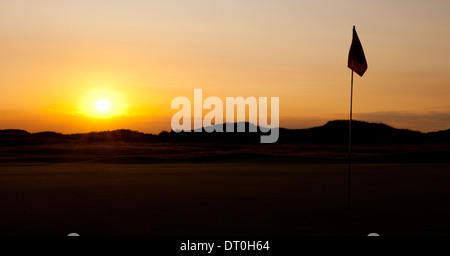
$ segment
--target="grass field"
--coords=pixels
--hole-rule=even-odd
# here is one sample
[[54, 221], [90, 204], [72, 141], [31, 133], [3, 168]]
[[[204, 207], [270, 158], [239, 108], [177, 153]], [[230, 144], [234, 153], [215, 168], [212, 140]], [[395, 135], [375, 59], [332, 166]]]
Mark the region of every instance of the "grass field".
[[114, 164], [83, 162], [47, 164], [27, 163], [8, 163], [0, 165], [0, 200], [2, 207], [0, 214], [0, 235], [64, 235], [75, 232], [85, 235], [309, 235], [364, 235], [375, 232], [385, 235], [431, 235], [446, 234], [450, 229], [450, 185], [450, 164], [354, 164], [352, 175], [352, 209], [346, 209], [347, 189], [347, 166], [343, 164], [316, 164], [224, 163]]

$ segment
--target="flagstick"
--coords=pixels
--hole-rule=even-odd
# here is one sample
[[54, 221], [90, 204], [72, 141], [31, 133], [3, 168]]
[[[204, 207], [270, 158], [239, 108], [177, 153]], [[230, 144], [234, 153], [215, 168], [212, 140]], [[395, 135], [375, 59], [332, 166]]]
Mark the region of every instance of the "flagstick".
[[351, 133], [352, 113], [352, 109], [353, 91], [353, 70], [351, 70], [351, 95], [350, 110], [349, 129], [349, 141], [348, 168], [348, 197], [347, 208], [350, 208], [350, 182], [351, 164]]

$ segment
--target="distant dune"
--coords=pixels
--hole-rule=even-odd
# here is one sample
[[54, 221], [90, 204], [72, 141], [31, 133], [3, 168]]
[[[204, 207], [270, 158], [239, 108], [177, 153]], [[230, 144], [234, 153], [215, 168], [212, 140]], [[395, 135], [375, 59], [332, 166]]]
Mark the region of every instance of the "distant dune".
[[[32, 133], [22, 130], [9, 129], [7, 130], [0, 130], [0, 146], [35, 145], [62, 143], [101, 143], [105, 142], [120, 143], [144, 143], [167, 142], [197, 142], [220, 143], [255, 144], [259, 144], [261, 132], [258, 127], [258, 132], [248, 132], [248, 128], [254, 124], [245, 123], [246, 128], [246, 132], [240, 133], [228, 133], [224, 132], [220, 133], [215, 132], [211, 133], [204, 132], [183, 132], [177, 133], [173, 131], [169, 132], [163, 131], [157, 135], [153, 134], [146, 134], [141, 132], [125, 129], [110, 131], [83, 133], [85, 134], [64, 134], [53, 132], [46, 132]], [[450, 129], [443, 131], [425, 133], [403, 129], [397, 129], [381, 123], [371, 123], [360, 121], [352, 121], [352, 142], [354, 145], [363, 144], [413, 144], [436, 143], [450, 143]], [[280, 128], [280, 133], [278, 143], [285, 144], [293, 143], [314, 144], [329, 144], [344, 145], [348, 143], [348, 121], [344, 120], [330, 121], [322, 126], [305, 129], [290, 129]]]
[[[240, 133], [172, 132], [162, 132], [157, 135], [128, 130], [119, 130], [66, 135], [53, 132], [30, 133], [22, 130], [0, 130], [0, 163], [53, 163], [86, 161], [103, 163], [144, 164], [164, 163], [247, 162], [294, 163], [345, 163], [348, 158], [348, 121], [342, 121], [331, 121], [320, 127], [293, 130], [281, 128], [278, 142], [273, 144], [260, 144], [260, 133], [244, 132]], [[397, 129], [381, 124], [353, 121], [353, 161], [361, 163], [448, 163], [450, 159], [450, 130], [428, 133]], [[250, 124], [246, 123], [247, 129]]]

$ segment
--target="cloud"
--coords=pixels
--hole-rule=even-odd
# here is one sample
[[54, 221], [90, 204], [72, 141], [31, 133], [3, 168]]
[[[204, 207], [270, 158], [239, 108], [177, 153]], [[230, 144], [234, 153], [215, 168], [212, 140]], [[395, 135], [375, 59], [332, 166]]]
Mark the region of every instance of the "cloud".
[[396, 128], [404, 128], [414, 130], [418, 130], [424, 132], [436, 131], [441, 130], [445, 130], [450, 128], [450, 112], [442, 112], [432, 111], [424, 113], [420, 113], [400, 112], [388, 111], [390, 112], [380, 112], [362, 113], [358, 113], [354, 114], [354, 118], [360, 120], [371, 122], [379, 122], [387, 124], [392, 126]]

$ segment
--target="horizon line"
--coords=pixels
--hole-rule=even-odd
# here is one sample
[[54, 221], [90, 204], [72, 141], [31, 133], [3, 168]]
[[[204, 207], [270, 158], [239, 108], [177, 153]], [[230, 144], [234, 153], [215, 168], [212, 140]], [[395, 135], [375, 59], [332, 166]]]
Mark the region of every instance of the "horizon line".
[[[30, 132], [24, 129], [16, 128], [7, 128], [3, 129], [0, 129], [0, 132], [9, 130], [24, 131], [30, 134], [47, 133], [55, 133], [65, 135], [87, 134], [92, 133], [110, 132], [114, 131], [127, 130], [141, 133], [151, 135], [158, 135], [164, 132], [175, 132], [174, 130], [166, 131], [168, 130], [163, 130], [158, 133], [148, 133], [137, 130], [135, 130], [128, 128], [121, 128], [110, 130], [105, 130], [84, 132], [64, 133], [59, 132], [55, 131], [47, 130], [35, 132]], [[315, 128], [322, 127], [331, 122], [349, 122], [349, 119], [336, 119], [334, 120], [330, 120], [321, 125], [303, 128], [285, 128], [280, 126], [278, 127], [269, 128], [262, 126], [256, 125], [247, 121], [243, 122], [233, 122], [234, 125], [241, 123], [250, 124], [257, 127], [262, 127], [268, 129], [273, 129], [296, 130], [305, 130]], [[393, 126], [386, 124], [382, 122], [373, 122], [358, 120], [352, 120], [352, 122], [359, 122], [363, 123], [384, 125], [398, 130], [407, 130], [424, 134], [437, 132], [450, 130], [450, 128], [433, 131], [425, 132], [417, 130], [413, 130], [408, 128], [397, 128]], [[211, 127], [223, 125], [230, 124], [229, 122], [224, 122], [226, 123], [215, 124], [211, 126], [205, 126], [207, 127]], [[194, 129], [189, 130], [193, 131], [206, 128], [203, 125], [202, 128]], [[246, 131], [247, 133], [247, 128]]]

